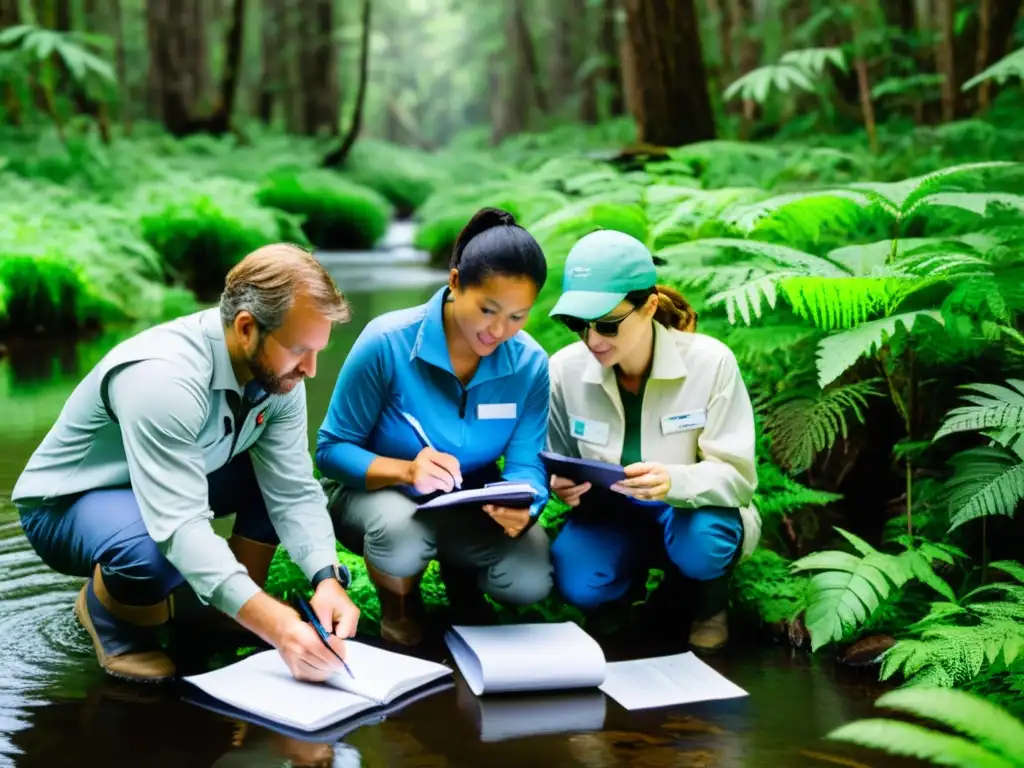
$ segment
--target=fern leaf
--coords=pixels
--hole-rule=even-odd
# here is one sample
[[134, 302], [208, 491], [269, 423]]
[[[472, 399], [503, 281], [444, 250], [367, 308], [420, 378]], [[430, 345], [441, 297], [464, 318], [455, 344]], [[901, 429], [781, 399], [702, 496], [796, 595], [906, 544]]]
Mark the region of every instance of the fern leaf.
[[955, 467], [954, 476], [946, 483], [949, 491], [950, 531], [975, 518], [994, 515], [1013, 516], [1018, 503], [1024, 496], [1024, 465], [1018, 456], [1000, 447], [983, 446], [959, 452], [951, 461]]
[[1002, 206], [1024, 211], [1024, 197], [1008, 193], [964, 192], [948, 192], [931, 194], [920, 198], [904, 212], [904, 219], [908, 219], [922, 209], [931, 206], [938, 206], [953, 207], [983, 216], [990, 206]]
[[1008, 379], [1008, 387], [991, 384], [969, 384], [960, 388], [982, 393], [985, 397], [979, 395], [966, 397], [975, 404], [951, 409], [932, 440], [934, 441], [951, 434], [967, 431], [980, 431], [999, 430], [992, 437], [1001, 445], [1012, 448], [1024, 433], [1024, 381], [1017, 379]]
[[924, 719], [932, 720], [969, 737], [980, 745], [1011, 760], [1024, 760], [1024, 724], [999, 707], [980, 697], [956, 690], [916, 686], [888, 692], [875, 701], [875, 706], [896, 710]]
[[780, 286], [797, 315], [812, 322], [823, 330], [848, 329], [866, 322], [870, 316], [887, 307], [893, 300], [904, 292], [906, 282], [897, 278], [851, 277], [828, 278], [797, 276], [780, 280]]
[[834, 381], [863, 356], [872, 354], [897, 332], [897, 326], [902, 326], [909, 334], [914, 330], [918, 320], [922, 317], [927, 317], [943, 325], [944, 321], [940, 313], [931, 310], [904, 313], [865, 323], [853, 329], [826, 337], [819, 342], [817, 364], [819, 385], [823, 388]]
[[842, 48], [832, 47], [815, 47], [788, 51], [781, 56], [780, 63], [794, 65], [808, 72], [815, 77], [823, 75], [827, 63], [831, 63], [843, 72], [847, 72], [847, 66]]
[[956, 602], [956, 596], [952, 589], [947, 582], [937, 575], [926, 557], [920, 552], [913, 550], [909, 550], [901, 556], [907, 561], [912, 575], [924, 584], [932, 588], [951, 602]]
[[863, 244], [852, 245], [834, 249], [827, 254], [829, 260], [838, 263], [853, 275], [860, 276], [884, 275], [892, 274], [886, 265], [904, 255], [912, 253], [920, 249], [936, 246], [945, 242], [938, 238], [901, 238], [895, 240], [889, 239]]
[[762, 315], [762, 296], [770, 308], [774, 309], [777, 298], [776, 287], [779, 280], [783, 277], [785, 273], [775, 273], [760, 276], [756, 279], [708, 297], [707, 303], [712, 306], [725, 303], [728, 319], [731, 325], [736, 322], [736, 316], [738, 312], [748, 326], [751, 322], [751, 313], [759, 319]]
[[695, 253], [705, 253], [709, 250], [733, 250], [762, 259], [780, 269], [807, 274], [837, 277], [849, 274], [847, 270], [825, 257], [816, 256], [784, 245], [740, 238], [704, 238], [672, 246], [659, 253], [662, 258], [669, 260]]
[[1002, 571], [1024, 585], [1024, 566], [1020, 562], [1008, 560], [990, 562], [988, 567]]
[[811, 580], [813, 592], [804, 618], [812, 640], [812, 651], [832, 642], [841, 640], [869, 619], [892, 593], [892, 585], [902, 586], [908, 575], [898, 558], [878, 552], [856, 537], [841, 531], [859, 550], [869, 552], [863, 558], [838, 550], [830, 550], [813, 553], [794, 562], [790, 567], [795, 571], [817, 570], [822, 572], [814, 575]]
[[866, 718], [842, 726], [827, 734], [825, 738], [875, 749], [891, 754], [911, 757], [954, 768], [1020, 768], [1021, 764], [1006, 759], [960, 737], [940, 733], [918, 725], [880, 718]]
[[772, 437], [773, 446], [780, 464], [791, 472], [800, 472], [809, 467], [818, 453], [830, 447], [840, 436], [845, 439], [848, 435], [848, 413], [862, 423], [864, 419], [863, 409], [867, 408], [867, 398], [880, 395], [876, 387], [878, 378], [859, 382], [825, 392], [805, 387], [786, 392], [774, 398], [764, 425]]
[[919, 197], [925, 196], [941, 182], [953, 175], [1003, 168], [1013, 167], [1018, 164], [1010, 161], [984, 161], [947, 167], [922, 176], [889, 183], [877, 182], [866, 182], [850, 184], [849, 188], [859, 190], [879, 196], [895, 209], [901, 218]]

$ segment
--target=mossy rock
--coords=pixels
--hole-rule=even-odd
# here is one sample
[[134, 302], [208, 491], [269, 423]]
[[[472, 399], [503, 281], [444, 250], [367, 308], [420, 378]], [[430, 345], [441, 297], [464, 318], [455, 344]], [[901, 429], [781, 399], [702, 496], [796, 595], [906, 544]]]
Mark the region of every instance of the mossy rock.
[[261, 205], [296, 215], [301, 219], [303, 233], [316, 248], [327, 250], [363, 250], [372, 248], [385, 234], [393, 214], [392, 205], [378, 192], [349, 180], [333, 171], [312, 169], [306, 170], [289, 169], [275, 172], [265, 179], [256, 194], [256, 199]]

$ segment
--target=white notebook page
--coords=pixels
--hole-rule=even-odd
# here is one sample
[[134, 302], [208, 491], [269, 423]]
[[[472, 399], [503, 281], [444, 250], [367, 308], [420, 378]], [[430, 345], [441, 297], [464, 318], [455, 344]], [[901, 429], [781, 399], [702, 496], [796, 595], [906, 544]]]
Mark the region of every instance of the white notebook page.
[[373, 707], [374, 703], [362, 697], [341, 690], [328, 683], [308, 683], [295, 680], [277, 650], [267, 650], [217, 670], [184, 678], [212, 696], [237, 708], [304, 730], [315, 730]]
[[522, 624], [491, 626], [454, 626], [446, 635], [446, 642], [464, 678], [474, 694], [521, 691], [557, 690], [600, 686], [605, 678], [605, 657], [598, 643], [574, 622]]
[[451, 674], [452, 670], [446, 666], [404, 654], [389, 651], [348, 639], [346, 643], [347, 655], [346, 662], [352, 671], [354, 679], [343, 669], [331, 678], [331, 684], [381, 702], [387, 702], [424, 684]]
[[668, 706], [703, 701], [742, 697], [748, 694], [704, 662], [691, 652], [676, 655], [609, 663], [607, 667], [607, 677], [599, 689], [628, 710]]

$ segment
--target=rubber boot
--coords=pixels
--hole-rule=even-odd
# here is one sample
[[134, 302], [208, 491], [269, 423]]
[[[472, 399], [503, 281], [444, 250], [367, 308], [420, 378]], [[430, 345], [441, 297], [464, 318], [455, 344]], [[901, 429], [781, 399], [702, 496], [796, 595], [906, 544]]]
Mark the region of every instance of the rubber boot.
[[422, 573], [409, 577], [397, 577], [383, 572], [371, 565], [365, 560], [368, 576], [375, 587], [381, 608], [381, 636], [384, 640], [404, 646], [414, 646], [419, 644], [424, 637], [422, 595], [420, 589]]
[[439, 563], [440, 576], [444, 584], [449, 607], [451, 624], [467, 626], [480, 626], [494, 623], [496, 614], [479, 585], [478, 569], [459, 567], [451, 564]]
[[156, 627], [167, 622], [171, 614], [166, 598], [155, 605], [143, 606], [126, 605], [115, 600], [104, 584], [100, 566], [96, 565], [93, 576], [80, 591], [73, 612], [91, 637], [100, 666], [107, 674], [134, 682], [158, 683], [173, 679], [176, 669], [170, 658], [161, 650], [154, 631]]

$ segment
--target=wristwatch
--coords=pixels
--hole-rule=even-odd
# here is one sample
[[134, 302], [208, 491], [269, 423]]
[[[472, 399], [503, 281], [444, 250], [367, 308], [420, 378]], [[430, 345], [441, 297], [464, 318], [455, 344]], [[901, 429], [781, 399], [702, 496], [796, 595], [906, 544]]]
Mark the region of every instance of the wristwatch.
[[347, 590], [351, 582], [351, 576], [349, 571], [345, 565], [337, 563], [325, 567], [316, 572], [311, 579], [311, 584], [315, 592], [315, 590], [324, 579], [335, 578], [341, 585], [343, 589]]

